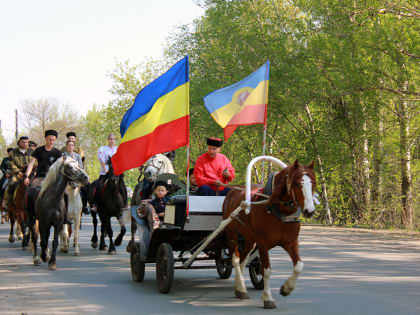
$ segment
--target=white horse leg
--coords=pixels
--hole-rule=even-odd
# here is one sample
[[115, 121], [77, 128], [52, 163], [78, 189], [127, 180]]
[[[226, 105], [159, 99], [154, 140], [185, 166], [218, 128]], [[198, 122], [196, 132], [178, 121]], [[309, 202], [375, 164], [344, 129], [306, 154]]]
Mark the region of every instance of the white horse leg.
[[303, 262], [299, 260], [294, 267], [292, 275], [287, 279], [283, 285], [280, 290], [280, 294], [284, 296], [287, 296], [295, 289], [296, 285], [296, 281], [302, 271], [304, 266]]
[[74, 239], [74, 254], [75, 256], [79, 256], [80, 255], [79, 240], [79, 233], [81, 218], [81, 213], [77, 213], [74, 220], [75, 224]]
[[69, 247], [68, 249], [69, 239], [68, 225], [64, 223], [60, 234], [60, 248], [61, 252], [66, 253], [68, 253]]
[[243, 269], [239, 262], [240, 262], [240, 257], [236, 256], [235, 252], [232, 256], [232, 264], [235, 270], [235, 296], [239, 299], [249, 299], [249, 296], [248, 296], [244, 278], [241, 269]]
[[271, 292], [270, 282], [271, 270], [270, 268], [264, 268], [263, 273], [263, 278], [264, 286], [263, 293], [261, 298], [262, 298], [264, 304], [264, 308], [269, 309], [277, 308], [276, 307], [274, 300], [272, 297]]
[[16, 235], [18, 239], [18, 240], [22, 240], [23, 235], [21, 226], [18, 221], [17, 219], [16, 222]]

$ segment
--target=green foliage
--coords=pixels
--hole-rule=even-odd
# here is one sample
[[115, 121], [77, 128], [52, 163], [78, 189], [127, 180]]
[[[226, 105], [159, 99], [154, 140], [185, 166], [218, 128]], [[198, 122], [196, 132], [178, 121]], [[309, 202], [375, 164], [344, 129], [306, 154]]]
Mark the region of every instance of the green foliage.
[[[418, 10], [410, 1], [299, 0], [251, 1], [205, 0], [197, 3], [205, 9], [205, 14], [189, 25], [183, 25], [169, 35], [165, 53], [165, 61], [156, 62], [151, 60], [133, 67], [128, 62], [118, 63], [110, 75], [114, 82], [111, 92], [115, 97], [107, 105], [91, 110], [86, 117], [87, 134], [90, 150], [90, 159], [95, 160], [96, 149], [104, 143], [107, 133], [118, 134], [119, 124], [124, 113], [131, 106], [138, 91], [186, 54], [190, 56], [190, 153], [192, 166], [197, 157], [206, 150], [205, 138], [209, 136], [222, 137], [223, 131], [211, 118], [203, 105], [203, 96], [212, 91], [233, 84], [253, 72], [268, 59], [270, 60], [270, 77], [267, 132], [267, 153], [289, 163], [298, 158], [304, 164], [316, 159], [318, 178], [320, 182], [321, 163], [333, 222], [346, 225], [363, 225], [375, 227], [399, 227], [403, 225], [404, 207], [402, 203], [403, 162], [405, 153], [411, 153], [411, 190], [413, 194], [414, 223], [420, 227], [420, 162], [419, 74], [418, 59], [420, 55]], [[227, 155], [236, 169], [236, 185], [244, 182], [246, 166], [252, 158], [262, 153], [262, 125], [240, 127], [223, 147], [223, 153]], [[185, 147], [177, 151], [175, 170], [185, 178]], [[131, 187], [136, 183], [137, 171], [129, 171], [126, 179]], [[325, 222], [327, 214], [321, 211], [313, 220]], [[97, 165], [93, 161], [88, 170], [96, 176]], [[258, 166], [255, 171], [255, 182], [261, 176]]]

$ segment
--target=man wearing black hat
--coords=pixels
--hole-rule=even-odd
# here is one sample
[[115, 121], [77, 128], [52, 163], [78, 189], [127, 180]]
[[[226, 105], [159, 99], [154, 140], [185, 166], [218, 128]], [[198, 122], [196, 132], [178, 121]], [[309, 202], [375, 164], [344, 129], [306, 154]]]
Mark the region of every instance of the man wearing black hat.
[[34, 166], [37, 166], [35, 178], [32, 184], [34, 186], [38, 186], [46, 175], [51, 165], [62, 156], [61, 152], [57, 148], [53, 147], [58, 135], [57, 131], [53, 130], [46, 130], [45, 133], [45, 145], [36, 148], [32, 155], [26, 171], [24, 175], [24, 181], [25, 185], [29, 185], [29, 176], [32, 171]]
[[208, 151], [199, 157], [196, 162], [194, 170], [194, 176], [198, 185], [197, 194], [199, 195], [216, 196], [214, 195], [226, 196], [226, 195], [230, 189], [224, 186], [234, 179], [235, 175], [235, 171], [228, 158], [224, 155], [220, 153], [223, 142], [220, 138], [207, 138]]
[[10, 164], [12, 175], [11, 180], [10, 178], [8, 187], [5, 192], [3, 202], [3, 207], [7, 210], [9, 200], [13, 193], [16, 188], [18, 181], [23, 178], [26, 168], [29, 163], [30, 159], [30, 153], [28, 148], [29, 142], [27, 136], [21, 136], [17, 143], [18, 147], [12, 150], [10, 157]]
[[35, 197], [42, 183], [42, 181], [46, 175], [51, 165], [62, 156], [61, 152], [57, 148], [53, 147], [58, 135], [57, 131], [53, 130], [46, 130], [45, 133], [45, 145], [38, 147], [32, 154], [30, 161], [26, 170], [24, 174], [24, 183], [27, 187], [29, 184], [29, 176], [36, 165], [36, 173], [35, 177], [27, 191], [27, 204], [28, 220], [31, 220], [35, 215], [34, 211], [35, 203]]

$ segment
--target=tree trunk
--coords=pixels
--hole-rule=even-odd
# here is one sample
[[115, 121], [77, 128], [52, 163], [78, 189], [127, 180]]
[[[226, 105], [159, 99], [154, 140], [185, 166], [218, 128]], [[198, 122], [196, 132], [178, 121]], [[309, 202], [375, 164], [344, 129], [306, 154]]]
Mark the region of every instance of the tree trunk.
[[[371, 199], [372, 218], [378, 214], [378, 211], [381, 206], [382, 199], [383, 171], [383, 148], [384, 146], [382, 137], [383, 135], [383, 123], [381, 111], [379, 104], [375, 102], [375, 111], [377, 114], [374, 125], [375, 135], [376, 135], [373, 139], [373, 144], [372, 148], [373, 152], [373, 173], [371, 179], [371, 186], [372, 190]], [[376, 221], [379, 217], [375, 219]]]
[[[409, 127], [409, 120], [407, 108], [407, 101], [401, 99], [399, 102], [398, 110], [399, 116], [398, 116], [400, 131], [400, 155], [401, 177], [401, 191], [402, 213], [402, 223], [404, 227], [411, 231], [413, 230], [414, 226], [413, 200], [412, 189], [411, 159], [409, 143], [410, 128]], [[408, 82], [404, 82], [404, 89], [407, 89]]]
[[314, 145], [315, 152], [318, 165], [319, 169], [320, 177], [321, 188], [322, 190], [321, 195], [323, 203], [323, 209], [326, 216], [327, 224], [331, 225], [332, 221], [330, 209], [329, 205], [327, 189], [322, 160], [319, 151], [316, 139], [315, 130], [312, 117], [309, 109], [308, 105], [305, 105], [305, 110], [309, 119], [310, 123], [310, 129], [312, 137], [312, 141]]

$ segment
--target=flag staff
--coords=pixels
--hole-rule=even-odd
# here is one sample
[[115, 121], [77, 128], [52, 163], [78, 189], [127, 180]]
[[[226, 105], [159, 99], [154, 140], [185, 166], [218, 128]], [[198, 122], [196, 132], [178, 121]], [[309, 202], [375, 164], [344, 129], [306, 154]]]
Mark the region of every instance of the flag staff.
[[189, 173], [190, 163], [189, 165], [190, 159], [190, 150], [189, 141], [186, 147], [187, 163], [187, 168], [186, 172], [187, 176], [186, 187], [186, 204], [187, 220], [189, 216], [189, 194], [190, 196], [189, 190], [190, 184]]
[[[267, 123], [267, 118], [268, 98], [268, 87], [269, 83], [268, 76], [267, 78], [267, 85], [265, 89], [264, 90], [264, 97], [266, 105], [264, 121], [263, 141], [262, 155], [265, 156], [266, 154], [266, 143]], [[266, 161], [262, 160], [261, 172], [260, 183], [258, 184], [262, 184], [264, 181], [264, 172], [265, 162]], [[267, 68], [267, 76], [269, 75], [269, 61], [268, 59], [266, 64]]]

